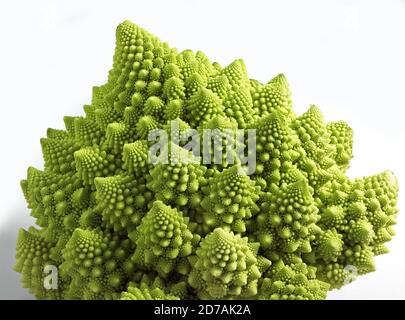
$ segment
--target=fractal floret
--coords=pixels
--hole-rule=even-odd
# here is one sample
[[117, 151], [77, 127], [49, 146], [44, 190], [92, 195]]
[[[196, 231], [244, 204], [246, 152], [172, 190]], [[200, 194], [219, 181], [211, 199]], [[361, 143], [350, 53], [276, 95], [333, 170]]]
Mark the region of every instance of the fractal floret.
[[93, 88], [92, 102], [84, 107], [84, 115], [64, 117], [65, 129], [49, 129], [41, 140], [44, 162], [44, 170], [30, 167], [21, 187], [37, 226], [19, 232], [15, 268], [21, 275], [21, 284], [39, 299], [111, 299], [134, 300], [159, 299], [325, 299], [329, 290], [338, 289], [364, 274], [375, 271], [374, 257], [388, 252], [386, 244], [392, 238], [396, 221], [398, 184], [393, 172], [387, 171], [368, 177], [351, 179], [346, 174], [353, 152], [353, 131], [344, 121], [326, 123], [319, 108], [313, 105], [301, 116], [292, 110], [291, 92], [286, 77], [281, 73], [265, 84], [249, 78], [243, 60], [238, 59], [226, 66], [213, 62], [201, 51], [179, 51], [127, 20], [118, 26], [112, 67], [105, 84]]

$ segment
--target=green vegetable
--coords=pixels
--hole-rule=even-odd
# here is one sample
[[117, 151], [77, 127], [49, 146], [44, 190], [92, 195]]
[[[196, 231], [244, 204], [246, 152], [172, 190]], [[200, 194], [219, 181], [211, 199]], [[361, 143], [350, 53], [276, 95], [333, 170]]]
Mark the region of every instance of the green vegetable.
[[[113, 66], [104, 85], [94, 87], [91, 105], [84, 105], [84, 116], [64, 118], [66, 130], [48, 129], [46, 138], [40, 139], [46, 168], [42, 171], [31, 167], [21, 186], [38, 228], [21, 229], [18, 237], [15, 270], [21, 274], [22, 285], [40, 299], [325, 299], [328, 290], [342, 287], [355, 277], [375, 270], [374, 256], [389, 252], [385, 244], [395, 235], [392, 226], [396, 223], [398, 186], [395, 176], [388, 171], [369, 177], [352, 180], [345, 175], [352, 157], [353, 131], [344, 121], [325, 123], [320, 110], [315, 105], [299, 117], [294, 114], [288, 82], [282, 73], [264, 85], [248, 78], [243, 60], [239, 59], [224, 67], [210, 61], [202, 52], [179, 51], [126, 20], [117, 29]], [[225, 130], [229, 137], [237, 135], [239, 129], [256, 129], [255, 137], [244, 135], [236, 144], [240, 147], [254, 145], [256, 166], [252, 175], [247, 174], [245, 164], [237, 151], [217, 159], [216, 152], [226, 150], [228, 140], [219, 134]], [[211, 129], [220, 142], [207, 147], [209, 164], [185, 149], [195, 135], [201, 138], [200, 145], [204, 145], [204, 131]], [[172, 140], [175, 136], [171, 128], [174, 122], [179, 129], [179, 140], [167, 142], [155, 157], [150, 156], [155, 142], [149, 141], [150, 135], [160, 128]], [[167, 151], [168, 163], [150, 161], [164, 159]]]
[[121, 300], [179, 300], [180, 298], [173, 295], [168, 294], [164, 293], [164, 291], [159, 288], [155, 288], [151, 289], [146, 286], [142, 285], [138, 288], [139, 287], [129, 285], [127, 291], [121, 293]]
[[272, 264], [266, 259], [266, 263], [262, 263], [263, 267], [259, 271], [258, 260], [256, 257], [259, 247], [259, 243], [249, 243], [246, 237], [243, 238], [221, 228], [217, 228], [202, 240], [199, 247], [196, 251], [196, 255], [190, 259], [192, 270], [188, 278], [189, 284], [197, 290], [198, 296], [202, 299], [223, 299], [236, 297], [243, 298], [254, 297], [257, 293], [258, 280], [261, 276], [261, 272], [265, 270]]

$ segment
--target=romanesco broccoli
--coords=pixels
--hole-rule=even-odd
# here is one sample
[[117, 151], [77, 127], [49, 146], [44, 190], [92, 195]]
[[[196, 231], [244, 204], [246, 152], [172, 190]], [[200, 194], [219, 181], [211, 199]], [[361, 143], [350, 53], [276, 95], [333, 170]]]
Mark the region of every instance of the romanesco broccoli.
[[[15, 270], [21, 274], [22, 285], [40, 299], [326, 299], [327, 291], [347, 284], [354, 269], [360, 275], [376, 270], [373, 257], [388, 252], [385, 244], [394, 236], [393, 226], [396, 222], [398, 182], [390, 171], [363, 178], [351, 179], [345, 174], [353, 154], [353, 130], [343, 121], [325, 123], [320, 109], [313, 105], [304, 114], [297, 116], [292, 109], [291, 92], [286, 77], [281, 73], [265, 84], [249, 78], [243, 60], [239, 59], [224, 67], [216, 62], [212, 63], [201, 51], [178, 51], [128, 20], [118, 25], [113, 63], [106, 84], [94, 87], [91, 104], [84, 106], [84, 116], [65, 116], [65, 130], [48, 129], [46, 138], [41, 139], [45, 170], [30, 167], [21, 187], [38, 228], [21, 229], [18, 237]], [[226, 150], [228, 141], [219, 134], [227, 130], [227, 138], [237, 136], [240, 129], [256, 130], [254, 136], [243, 135], [236, 143], [241, 148], [254, 144], [255, 171], [249, 175], [239, 152], [233, 150], [230, 155], [217, 157], [216, 152]], [[204, 137], [205, 130], [212, 130], [220, 143], [207, 146], [204, 162], [187, 148], [194, 137]], [[159, 129], [171, 138], [151, 159], [152, 142], [150, 136]], [[45, 286], [47, 265], [58, 269], [56, 286]], [[171, 140], [177, 135], [172, 129], [173, 122], [180, 129], [177, 143]], [[207, 142], [201, 138], [193, 147], [203, 148]], [[164, 150], [169, 153], [168, 162], [156, 161], [164, 159]]]

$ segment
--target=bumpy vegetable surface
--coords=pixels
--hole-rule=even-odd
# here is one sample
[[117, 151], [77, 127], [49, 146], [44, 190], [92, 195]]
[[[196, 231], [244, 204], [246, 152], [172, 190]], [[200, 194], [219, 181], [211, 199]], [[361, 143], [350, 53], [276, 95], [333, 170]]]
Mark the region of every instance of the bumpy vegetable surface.
[[[265, 84], [249, 79], [243, 60], [236, 60], [226, 67], [211, 62], [202, 52], [178, 51], [134, 24], [126, 21], [117, 27], [115, 54], [107, 83], [93, 88], [92, 103], [84, 106], [84, 116], [64, 117], [66, 130], [48, 129], [46, 138], [40, 139], [46, 168], [42, 171], [31, 167], [21, 186], [38, 228], [21, 229], [18, 237], [15, 270], [21, 273], [23, 286], [40, 299], [325, 299], [328, 290], [342, 287], [356, 276], [375, 271], [374, 256], [389, 252], [384, 244], [392, 238], [397, 211], [396, 205], [398, 188], [396, 178], [388, 171], [368, 177], [351, 180], [345, 173], [352, 157], [353, 131], [344, 121], [325, 123], [319, 109], [315, 105], [298, 117], [292, 109], [291, 93], [286, 78], [281, 74]], [[224, 156], [215, 164], [205, 164], [184, 149], [185, 141], [167, 144], [171, 159], [179, 155], [188, 161], [153, 164], [150, 160], [148, 135], [156, 129], [163, 129], [171, 135], [171, 120], [176, 122], [182, 134], [191, 128], [201, 135], [204, 129], [220, 130], [256, 129], [256, 169], [249, 176], [241, 163], [232, 163]], [[51, 286], [46, 286], [48, 266], [55, 266], [58, 272]], [[214, 157], [215, 148], [224, 149], [226, 144], [212, 146], [209, 157]], [[245, 137], [241, 144], [248, 145], [250, 138]]]

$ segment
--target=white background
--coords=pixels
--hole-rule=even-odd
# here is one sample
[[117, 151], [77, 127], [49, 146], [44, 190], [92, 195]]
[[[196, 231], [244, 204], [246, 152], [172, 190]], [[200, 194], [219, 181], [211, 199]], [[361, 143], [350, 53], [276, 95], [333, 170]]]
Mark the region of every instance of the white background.
[[[33, 223], [19, 187], [19, 180], [24, 178], [29, 165], [42, 168], [41, 150], [39, 141], [48, 127], [63, 128], [62, 116], [82, 114], [82, 105], [90, 102], [92, 86], [104, 83], [112, 61], [116, 25], [127, 18], [181, 50], [187, 48], [204, 51], [212, 61], [216, 60], [224, 65], [237, 58], [244, 58], [250, 77], [265, 82], [281, 71], [286, 75], [292, 87], [295, 111], [302, 114], [312, 102], [320, 107], [327, 121], [344, 119], [355, 131], [354, 155], [349, 172], [351, 177], [373, 174], [390, 168], [405, 186], [404, 152], [405, 64], [405, 1], [396, 0], [374, 1], [324, 1], [285, 1], [191, 1], [41, 1], [0, 1], [0, 120], [1, 153], [0, 200], [0, 298], [31, 298], [24, 289], [19, 288], [19, 275], [10, 270], [14, 260], [15, 240], [18, 228]], [[391, 253], [377, 258], [377, 271], [363, 277], [339, 291], [330, 292], [329, 299], [405, 299], [405, 217], [401, 215], [396, 229], [398, 234], [389, 245]], [[398, 206], [404, 206], [402, 197]]]

